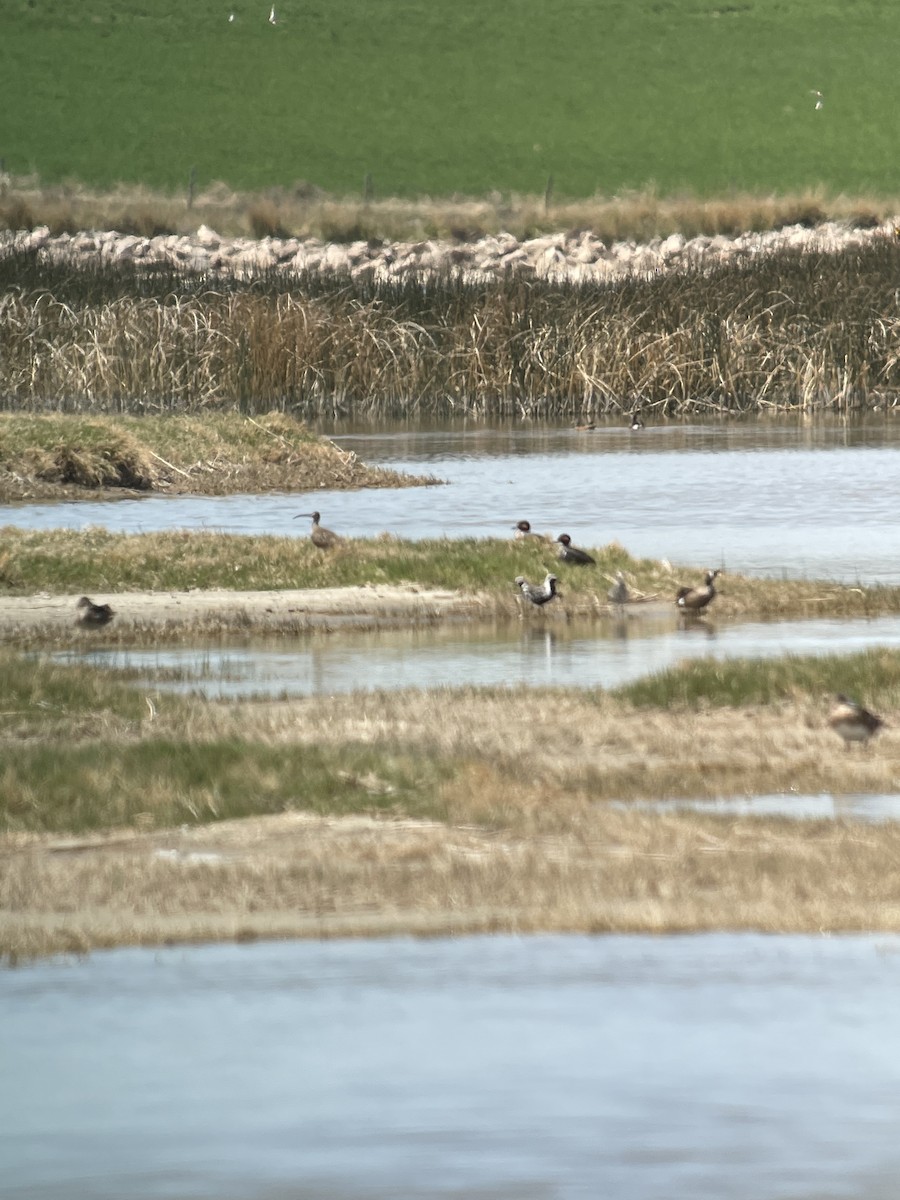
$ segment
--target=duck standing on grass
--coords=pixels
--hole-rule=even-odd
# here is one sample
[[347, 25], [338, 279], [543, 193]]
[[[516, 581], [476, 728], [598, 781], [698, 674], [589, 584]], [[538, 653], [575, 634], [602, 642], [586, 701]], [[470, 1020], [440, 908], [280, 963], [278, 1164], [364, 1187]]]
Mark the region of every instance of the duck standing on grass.
[[514, 536], [516, 540], [533, 540], [541, 542], [548, 542], [550, 539], [545, 535], [532, 530], [530, 522], [526, 520], [520, 520], [513, 528], [515, 532]]
[[572, 564], [585, 565], [595, 564], [595, 559], [587, 552], [571, 545], [571, 536], [564, 532], [556, 540], [560, 545], [558, 557], [561, 561]]
[[308, 517], [312, 519], [312, 526], [310, 538], [315, 547], [325, 550], [336, 547], [341, 541], [340, 536], [328, 529], [320, 526], [320, 512], [297, 514], [294, 519], [298, 519], [302, 517]]
[[714, 581], [721, 572], [717, 569], [706, 572], [704, 585], [691, 588], [685, 587], [679, 588], [676, 597], [676, 603], [679, 608], [687, 612], [700, 612], [710, 604], [717, 594]]
[[860, 742], [864, 744], [885, 725], [884, 720], [844, 694], [837, 694], [827, 719], [829, 725], [844, 741], [846, 750], [849, 751], [851, 742]]
[[539, 608], [560, 595], [556, 588], [558, 580], [553, 574], [548, 573], [542, 585], [530, 584], [523, 576], [516, 577], [515, 582], [525, 599]]
[[77, 611], [84, 610], [78, 618], [78, 623], [85, 627], [98, 628], [110, 622], [115, 614], [110, 604], [96, 604], [88, 596], [82, 596], [76, 604]]

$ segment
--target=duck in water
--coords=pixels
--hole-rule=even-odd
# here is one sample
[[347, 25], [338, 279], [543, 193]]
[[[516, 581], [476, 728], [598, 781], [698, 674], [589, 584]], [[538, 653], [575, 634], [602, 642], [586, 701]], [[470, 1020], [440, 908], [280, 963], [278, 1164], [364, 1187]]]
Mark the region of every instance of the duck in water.
[[885, 721], [855, 701], [842, 694], [838, 694], [827, 718], [828, 725], [844, 740], [845, 748], [849, 751], [851, 742], [860, 742], [864, 744], [884, 726]]
[[561, 561], [572, 564], [584, 565], [595, 564], [595, 559], [585, 551], [571, 545], [571, 538], [567, 533], [563, 533], [556, 540], [560, 545], [558, 557]]
[[704, 584], [693, 588], [683, 587], [679, 588], [676, 597], [676, 603], [679, 608], [687, 612], [700, 612], [710, 604], [717, 594], [714, 581], [720, 573], [719, 569], [706, 571]]
[[632, 416], [629, 427], [633, 431], [637, 431], [644, 428], [644, 423], [640, 416], [639, 412], [635, 412]]
[[77, 603], [76, 607], [79, 612], [78, 623], [85, 627], [97, 628], [110, 622], [115, 614], [110, 604], [96, 604], [88, 596], [82, 596]]
[[530, 584], [523, 576], [516, 577], [515, 582], [525, 599], [539, 608], [561, 594], [556, 590], [557, 577], [548, 572], [542, 585]]
[[333, 548], [339, 544], [341, 540], [340, 536], [328, 529], [320, 526], [320, 512], [297, 514], [294, 519], [302, 517], [310, 517], [312, 521], [312, 527], [310, 537], [313, 545], [320, 549], [326, 550]]

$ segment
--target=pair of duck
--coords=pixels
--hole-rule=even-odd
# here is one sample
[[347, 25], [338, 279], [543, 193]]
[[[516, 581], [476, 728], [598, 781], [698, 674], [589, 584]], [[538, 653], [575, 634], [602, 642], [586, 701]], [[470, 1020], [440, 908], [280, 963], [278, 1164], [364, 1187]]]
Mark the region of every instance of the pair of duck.
[[552, 544], [559, 543], [558, 558], [562, 561], [572, 564], [581, 565], [593, 565], [596, 561], [589, 553], [572, 545], [571, 537], [566, 533], [561, 534], [558, 538], [552, 539], [548, 536], [533, 531], [529, 521], [521, 520], [513, 527], [516, 539], [521, 540], [532, 540]]
[[[629, 424], [629, 428], [633, 431], [637, 431], [644, 428], [644, 423], [639, 414], [634, 412]], [[595, 423], [587, 423], [574, 426], [575, 430], [579, 432], [583, 432], [594, 431], [599, 428]]]

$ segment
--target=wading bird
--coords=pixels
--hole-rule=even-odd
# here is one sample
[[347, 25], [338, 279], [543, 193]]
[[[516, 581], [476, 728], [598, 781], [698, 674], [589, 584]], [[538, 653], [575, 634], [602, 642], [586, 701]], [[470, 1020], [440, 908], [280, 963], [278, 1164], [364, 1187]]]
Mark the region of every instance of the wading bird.
[[548, 573], [542, 585], [530, 584], [523, 576], [516, 577], [515, 582], [525, 599], [535, 606], [542, 606], [561, 594], [555, 589], [558, 581], [554, 574]]
[[860, 742], [864, 744], [886, 724], [883, 720], [855, 701], [842, 694], [838, 694], [827, 718], [829, 726], [844, 740], [845, 748], [849, 751], [851, 742]]
[[77, 611], [84, 610], [78, 618], [78, 623], [83, 626], [90, 627], [100, 627], [110, 622], [115, 614], [110, 604], [96, 604], [88, 596], [82, 596], [76, 604]]
[[595, 559], [585, 551], [571, 545], [571, 538], [567, 533], [563, 533], [556, 540], [560, 545], [558, 557], [561, 561], [572, 564], [584, 565], [595, 564]]
[[312, 527], [310, 535], [311, 541], [317, 548], [325, 550], [330, 549], [338, 545], [341, 540], [340, 536], [319, 524], [321, 514], [317, 512], [297, 514], [294, 519], [298, 519], [302, 517], [308, 517], [312, 519]]
[[679, 588], [676, 597], [676, 604], [680, 609], [691, 612], [698, 612], [706, 608], [716, 596], [715, 579], [720, 574], [720, 570], [710, 570], [706, 572], [704, 585], [692, 588], [684, 587]]
[[614, 604], [621, 605], [627, 603], [630, 598], [630, 592], [622, 571], [617, 571], [614, 584], [608, 590], [607, 596], [610, 602]]

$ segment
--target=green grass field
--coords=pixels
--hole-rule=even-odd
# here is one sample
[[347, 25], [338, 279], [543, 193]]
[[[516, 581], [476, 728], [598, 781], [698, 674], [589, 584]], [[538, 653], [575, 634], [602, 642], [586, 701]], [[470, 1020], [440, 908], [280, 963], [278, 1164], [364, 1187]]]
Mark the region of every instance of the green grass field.
[[[122, 181], [183, 190], [194, 166], [198, 188], [215, 179], [247, 190], [290, 185], [302, 179], [339, 195], [359, 192], [369, 172], [377, 195], [541, 193], [552, 174], [557, 195], [577, 197], [654, 185], [665, 195], [688, 190], [704, 196], [733, 189], [782, 192], [820, 185], [830, 192], [887, 195], [900, 191], [900, 156], [896, 155], [900, 84], [896, 63], [900, 8], [889, 0], [661, 0], [649, 5], [626, 0], [452, 0], [276, 0], [278, 24], [268, 24], [269, 0], [3, 0], [0, 45], [0, 155], [13, 175], [35, 172], [46, 182], [73, 180], [103, 187]], [[824, 109], [815, 112], [813, 88], [825, 93]]]

